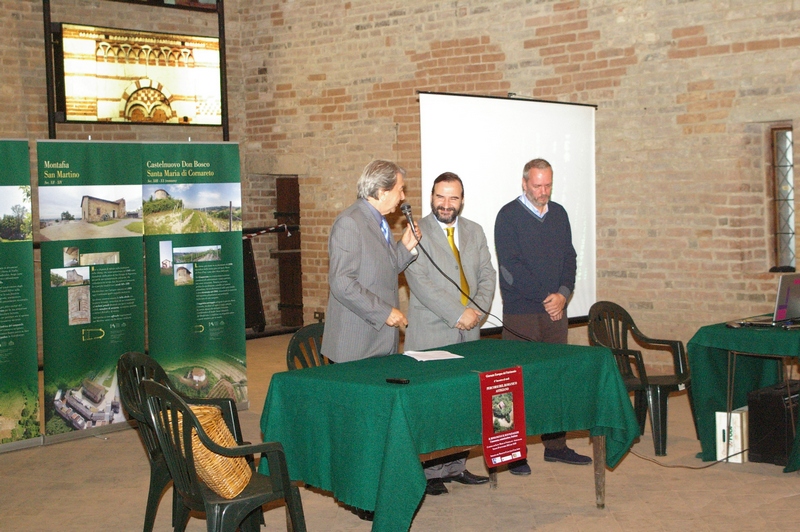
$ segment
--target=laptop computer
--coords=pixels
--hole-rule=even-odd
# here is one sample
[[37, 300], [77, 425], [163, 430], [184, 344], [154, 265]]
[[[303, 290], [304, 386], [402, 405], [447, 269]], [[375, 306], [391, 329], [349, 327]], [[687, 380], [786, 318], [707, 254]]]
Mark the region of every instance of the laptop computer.
[[779, 279], [774, 310], [773, 315], [751, 317], [740, 320], [739, 324], [745, 326], [762, 326], [771, 327], [789, 324], [796, 322], [800, 322], [800, 273], [782, 275]]

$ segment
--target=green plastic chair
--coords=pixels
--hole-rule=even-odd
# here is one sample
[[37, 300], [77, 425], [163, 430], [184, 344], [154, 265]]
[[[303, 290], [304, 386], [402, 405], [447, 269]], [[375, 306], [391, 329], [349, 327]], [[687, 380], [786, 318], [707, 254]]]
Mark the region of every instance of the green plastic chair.
[[[119, 360], [117, 366], [118, 385], [122, 404], [129, 416], [136, 420], [150, 465], [150, 483], [147, 501], [143, 531], [152, 532], [161, 494], [171, 480], [170, 473], [154, 432], [147, 417], [145, 404], [139, 388], [139, 383], [146, 378], [167, 384], [169, 380], [162, 367], [152, 359], [142, 353], [130, 352], [122, 355]], [[176, 519], [178, 515], [178, 500], [174, 493], [173, 500], [172, 527], [178, 529]]]
[[332, 363], [328, 358], [322, 355], [320, 351], [324, 329], [324, 322], [318, 322], [303, 327], [296, 332], [291, 338], [287, 348], [287, 366], [289, 370], [293, 370], [330, 364]]
[[[694, 412], [689, 371], [684, 345], [681, 341], [655, 339], [645, 336], [636, 326], [629, 313], [618, 304], [607, 301], [598, 301], [589, 309], [588, 322], [589, 341], [591, 345], [599, 345], [611, 349], [616, 361], [627, 390], [634, 392], [634, 407], [641, 434], [644, 434], [646, 415], [649, 410], [655, 451], [656, 456], [665, 456], [667, 441], [667, 400], [670, 393], [680, 390], [686, 389], [694, 418]], [[629, 335], [636, 343], [635, 347], [641, 346], [649, 348], [669, 351], [673, 358], [673, 374], [663, 375], [647, 375], [641, 351], [629, 348], [628, 339]]]
[[[127, 414], [137, 422], [151, 469], [150, 482], [143, 528], [143, 532], [152, 532], [160, 499], [165, 488], [171, 480], [171, 476], [150, 420], [140, 384], [143, 379], [150, 379], [170, 388], [170, 380], [164, 369], [152, 358], [142, 353], [130, 352], [121, 355], [117, 365], [117, 377], [121, 402]], [[226, 424], [237, 442], [243, 443], [237, 408], [233, 400], [225, 398], [187, 400], [193, 404], [210, 404], [220, 407]], [[182, 510], [176, 491], [173, 492], [172, 526], [177, 531], [185, 530], [186, 520], [180, 521]]]
[[[181, 502], [182, 518], [192, 511], [205, 512], [208, 532], [235, 532], [238, 527], [243, 531], [259, 531], [263, 505], [274, 500], [284, 499], [286, 503], [287, 529], [296, 532], [305, 532], [306, 528], [299, 490], [289, 479], [282, 444], [274, 442], [226, 447], [217, 444], [209, 437], [188, 405], [181, 397], [166, 387], [154, 381], [144, 380], [141, 385], [146, 401], [149, 416]], [[263, 460], [267, 460], [270, 476], [263, 475], [254, 471], [248, 484], [240, 494], [229, 500], [217, 494], [201, 481], [197, 474], [192, 446], [192, 434], [194, 430], [205, 447], [214, 453], [229, 457], [240, 457], [260, 453]]]

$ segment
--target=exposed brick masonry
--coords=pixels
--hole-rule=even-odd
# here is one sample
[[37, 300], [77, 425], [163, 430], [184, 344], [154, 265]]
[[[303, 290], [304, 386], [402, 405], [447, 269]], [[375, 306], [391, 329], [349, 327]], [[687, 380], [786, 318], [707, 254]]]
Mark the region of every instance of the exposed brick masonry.
[[[773, 266], [769, 128], [775, 124], [793, 125], [800, 115], [800, 36], [800, 6], [784, 0], [745, 2], [570, 0], [441, 2], [230, 0], [225, 3], [231, 138], [241, 143], [245, 225], [272, 225], [274, 175], [300, 175], [305, 313], [307, 321], [327, 303], [327, 235], [332, 220], [354, 197], [359, 172], [372, 157], [391, 158], [409, 169], [408, 200], [415, 207], [428, 200], [419, 183], [419, 120], [417, 90], [503, 96], [510, 92], [525, 97], [596, 105], [597, 296], [624, 304], [647, 334], [688, 340], [701, 324], [768, 311], [777, 278], [767, 270]], [[41, 4], [28, 0], [10, 0], [0, 15], [3, 76], [0, 85], [0, 136], [34, 140], [46, 136]], [[204, 14], [93, 0], [53, 0], [54, 20], [87, 22], [99, 25], [215, 35], [216, 21]], [[216, 128], [70, 125], [59, 127], [59, 137], [127, 140], [220, 140]], [[275, 243], [266, 236], [257, 250], [264, 302], [270, 317], [278, 302], [268, 252]], [[403, 224], [398, 216], [392, 220], [397, 234]]]

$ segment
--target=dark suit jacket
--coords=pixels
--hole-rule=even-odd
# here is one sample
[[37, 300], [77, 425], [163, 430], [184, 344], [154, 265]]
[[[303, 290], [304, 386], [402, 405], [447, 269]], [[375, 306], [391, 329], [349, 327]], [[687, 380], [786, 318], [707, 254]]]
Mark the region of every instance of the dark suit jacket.
[[[408, 315], [409, 324], [406, 330], [404, 350], [420, 350], [479, 339], [480, 331], [478, 326], [469, 331], [462, 331], [454, 327], [466, 308], [461, 302], [461, 292], [437, 270], [425, 254], [420, 250], [417, 260], [408, 267], [404, 274], [411, 290]], [[458, 248], [466, 279], [469, 285], [470, 295], [481, 308], [489, 312], [496, 285], [496, 273], [491, 263], [491, 258], [484, 232], [480, 225], [460, 216], [458, 222]], [[452, 279], [460, 285], [460, 275], [457, 263], [443, 229], [431, 212], [418, 223], [423, 235], [422, 244], [436, 263]], [[477, 310], [476, 305], [468, 301], [468, 306]]]
[[400, 241], [388, 246], [370, 205], [364, 200], [358, 200], [337, 217], [331, 229], [328, 242], [329, 260], [329, 271], [328, 278], [330, 290], [321, 352], [335, 362], [344, 362], [398, 352], [399, 329], [385, 324], [393, 308], [399, 308], [398, 276], [414, 258]]

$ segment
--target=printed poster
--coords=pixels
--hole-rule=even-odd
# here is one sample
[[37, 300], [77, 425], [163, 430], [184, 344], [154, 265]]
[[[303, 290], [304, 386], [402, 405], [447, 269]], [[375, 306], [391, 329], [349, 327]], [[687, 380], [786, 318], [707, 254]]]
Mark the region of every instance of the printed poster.
[[184, 395], [198, 397], [232, 397], [238, 404], [248, 403], [246, 374], [240, 168], [237, 144], [176, 143], [144, 145], [142, 163], [144, 176], [143, 203], [148, 303], [148, 340], [150, 352], [168, 371], [176, 388]]
[[37, 146], [38, 164], [43, 324], [45, 437], [96, 428], [125, 421], [120, 405], [115, 363], [124, 352], [145, 350], [142, 195], [139, 146], [131, 143], [40, 141]]
[[[146, 352], [164, 367], [177, 391], [193, 397], [229, 397], [247, 405], [241, 228], [241, 198], [238, 145], [191, 143], [153, 144], [138, 143], [45, 141], [39, 143], [39, 195], [44, 327], [45, 435], [50, 436], [123, 422], [115, 371], [119, 356], [128, 351]], [[145, 325], [145, 302], [149, 313]]]
[[17, 442], [29, 441], [40, 436], [36, 317], [33, 261], [32, 220], [29, 150], [27, 140], [0, 140], [0, 240], [0, 446], [14, 447]]
[[526, 458], [527, 454], [525, 418], [525, 409], [522, 367], [517, 367], [482, 373], [480, 377], [482, 415], [483, 453], [487, 467], [492, 468]]

